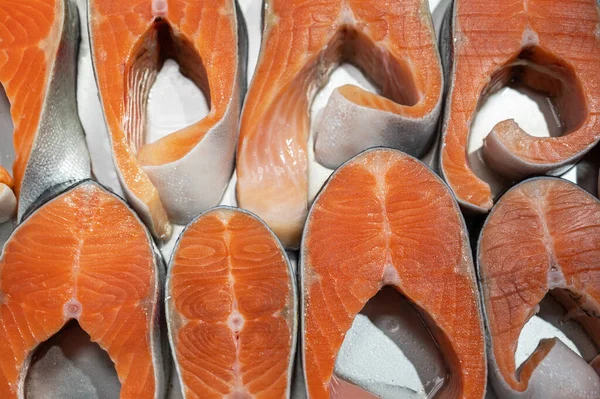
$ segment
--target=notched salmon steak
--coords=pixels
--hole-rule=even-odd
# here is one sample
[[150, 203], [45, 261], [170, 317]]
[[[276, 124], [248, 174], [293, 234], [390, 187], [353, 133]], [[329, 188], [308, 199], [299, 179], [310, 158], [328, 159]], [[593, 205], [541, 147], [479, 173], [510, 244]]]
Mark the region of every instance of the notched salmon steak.
[[[171, 233], [171, 223], [185, 224], [203, 211], [218, 204], [227, 185], [233, 169], [242, 90], [245, 85], [245, 40], [242, 17], [238, 17], [234, 0], [89, 0], [89, 18], [91, 49], [97, 83], [111, 142], [114, 163], [126, 197], [158, 239], [167, 239]], [[206, 95], [210, 108], [209, 114], [201, 120], [151, 143], [145, 141], [146, 112], [149, 92], [166, 58], [172, 58], [178, 61], [183, 74], [190, 78]]]
[[546, 177], [528, 180], [508, 191], [493, 208], [482, 230], [478, 246], [478, 266], [489, 340], [490, 379], [497, 394], [503, 397], [576, 398], [600, 398], [600, 378], [595, 370], [557, 338], [542, 340], [535, 352], [517, 369], [515, 363], [515, 353], [519, 337], [525, 324], [537, 311], [539, 302], [549, 293], [568, 310], [567, 316], [580, 323], [598, 348], [600, 345], [600, 202], [581, 188], [564, 180]]
[[4, 88], [10, 104], [10, 112], [14, 127], [13, 140], [15, 159], [12, 169], [13, 178], [5, 168], [0, 166], [0, 222], [8, 220], [17, 212], [19, 221], [37, 198], [49, 187], [62, 184], [69, 184], [90, 177], [90, 163], [82, 127], [77, 112], [75, 93], [77, 52], [79, 36], [79, 20], [76, 6], [69, 0], [0, 0], [0, 83]]
[[536, 0], [503, 0], [497, 1], [457, 0], [449, 14], [445, 42], [440, 44], [450, 58], [448, 68], [450, 88], [445, 108], [441, 154], [441, 167], [444, 177], [456, 195], [461, 205], [472, 211], [488, 213], [493, 204], [490, 186], [471, 170], [467, 157], [467, 146], [470, 127], [479, 104], [491, 93], [510, 82], [516, 82], [548, 96], [556, 106], [564, 132], [561, 137], [535, 137], [522, 130], [513, 119], [499, 122], [485, 139], [482, 156], [487, 166], [508, 180], [519, 180], [532, 175], [563, 173], [600, 140], [600, 102], [600, 80], [596, 79], [600, 59], [600, 37], [597, 32], [600, 21], [600, 6], [596, 0], [570, 1]]
[[317, 160], [329, 168], [334, 168], [366, 148], [381, 146], [397, 148], [416, 156], [422, 155], [428, 147], [436, 128], [442, 93], [442, 72], [427, 0], [399, 0], [391, 2], [382, 0], [335, 0], [331, 1], [303, 0], [265, 0], [262, 44], [256, 71], [246, 99], [241, 121], [237, 165], [237, 196], [239, 205], [261, 216], [276, 233], [286, 247], [297, 248], [308, 209], [307, 143], [310, 129], [309, 107], [317, 91], [324, 86], [330, 73], [340, 63], [346, 61], [356, 64], [381, 88], [381, 96], [352, 85], [341, 86], [332, 94], [316, 128], [315, 153]]
[[449, 374], [438, 395], [456, 398], [483, 398], [486, 385], [486, 367], [484, 335], [474, 270], [467, 233], [459, 208], [445, 184], [421, 162], [401, 152], [389, 149], [369, 150], [347, 162], [333, 174], [316, 199], [308, 217], [301, 248], [302, 337], [303, 357], [307, 390], [310, 398], [329, 398], [334, 391], [332, 381], [335, 360], [345, 336], [357, 314], [384, 285], [393, 286], [416, 306], [426, 321], [443, 354]]
[[265, 224], [249, 212], [234, 208], [218, 207], [205, 213], [191, 223], [183, 232], [176, 245], [171, 262], [167, 281], [166, 304], [171, 347], [180, 379], [184, 398], [290, 398], [291, 373], [296, 341], [297, 319], [296, 291], [293, 272], [281, 244]]
[[0, 398], [24, 398], [24, 381], [34, 349], [60, 330], [69, 320], [76, 320], [84, 331], [107, 352], [114, 363], [121, 385], [121, 399], [163, 398], [164, 382], [159, 322], [160, 308], [161, 264], [153, 246], [150, 235], [132, 210], [120, 199], [93, 182], [86, 181], [55, 197], [25, 219], [16, 229], [5, 244], [0, 261]]

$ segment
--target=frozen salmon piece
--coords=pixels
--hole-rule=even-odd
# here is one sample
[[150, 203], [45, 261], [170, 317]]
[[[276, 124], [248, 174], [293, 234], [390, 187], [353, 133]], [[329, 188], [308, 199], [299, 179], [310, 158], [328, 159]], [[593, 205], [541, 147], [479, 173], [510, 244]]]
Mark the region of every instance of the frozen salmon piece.
[[178, 241], [172, 257], [167, 281], [166, 304], [171, 347], [181, 383], [184, 398], [289, 398], [292, 368], [296, 341], [297, 319], [297, 305], [294, 275], [284, 250], [275, 236], [265, 224], [249, 212], [237, 208], [217, 207], [203, 214], [186, 227]]
[[[486, 365], [484, 333], [475, 274], [467, 231], [458, 206], [447, 186], [421, 162], [399, 151], [388, 149], [372, 149], [350, 160], [335, 171], [312, 205], [303, 234], [300, 269], [303, 364], [309, 398], [348, 398], [363, 387], [352, 386], [352, 381], [345, 381], [340, 388], [340, 379], [333, 372], [338, 352], [358, 312], [385, 286], [392, 286], [412, 302], [422, 315], [439, 346], [449, 373], [438, 393], [441, 397], [464, 398], [483, 398], [486, 387]], [[383, 391], [394, 392], [400, 381], [381, 382]], [[383, 397], [400, 397], [391, 393]]]
[[0, 0], [0, 83], [4, 88], [10, 104], [10, 112], [14, 127], [13, 140], [15, 159], [12, 169], [13, 177], [0, 165], [0, 222], [11, 219], [16, 212], [19, 221], [46, 188], [62, 184], [71, 184], [90, 176], [90, 163], [82, 127], [77, 112], [75, 92], [77, 53], [79, 33], [79, 20], [76, 6], [69, 0], [24, 0], [20, 1]]
[[[218, 204], [232, 174], [238, 123], [245, 78], [246, 39], [243, 18], [238, 14], [234, 0], [89, 0], [89, 19], [91, 50], [97, 84], [110, 137], [114, 164], [126, 197], [158, 239], [167, 239], [171, 233], [171, 223], [185, 224], [203, 211]], [[182, 73], [190, 78], [206, 95], [210, 108], [209, 114], [201, 120], [151, 143], [146, 143], [145, 126], [148, 94], [166, 58], [178, 60]]]
[[514, 187], [502, 196], [489, 215], [481, 232], [477, 252], [478, 267], [489, 340], [490, 381], [499, 397], [580, 398], [600, 398], [600, 377], [591, 365], [556, 338], [542, 340], [534, 353], [517, 369], [515, 362], [515, 354], [519, 337], [525, 324], [536, 313], [539, 303], [549, 293], [568, 311], [567, 316], [580, 323], [598, 348], [600, 341], [600, 323], [598, 319], [600, 296], [600, 202], [578, 186], [561, 179], [545, 177], [530, 179]]
[[138, 217], [123, 201], [88, 179], [56, 196], [29, 215], [16, 229], [5, 244], [0, 261], [0, 398], [24, 398], [24, 383], [32, 353], [38, 345], [49, 339], [71, 320], [76, 320], [84, 331], [107, 352], [114, 363], [121, 384], [120, 397], [124, 399], [163, 398], [166, 384], [163, 367], [167, 362], [163, 357], [159, 322], [162, 314], [161, 286], [164, 279], [161, 260], [149, 234]]
[[508, 1], [456, 0], [447, 16], [445, 38], [441, 44], [447, 63], [449, 90], [446, 102], [441, 145], [441, 171], [463, 208], [480, 213], [487, 213], [493, 204], [490, 186], [475, 175], [468, 164], [467, 146], [470, 127], [478, 107], [487, 95], [512, 81], [547, 95], [555, 103], [565, 134], [558, 137], [531, 137], [512, 118], [498, 123], [485, 139], [482, 154], [485, 164], [507, 180], [519, 180], [534, 175], [562, 173], [576, 162], [600, 140], [600, 101], [600, 82], [597, 78], [597, 67], [600, 62], [600, 38], [597, 33], [600, 20], [600, 6], [596, 0], [572, 1], [530, 0]]
[[441, 66], [427, 0], [382, 1], [344, 0], [323, 1], [311, 0], [265, 0], [264, 5], [263, 39], [257, 67], [246, 99], [241, 120], [237, 164], [237, 196], [239, 204], [260, 216], [276, 233], [286, 247], [297, 248], [308, 209], [307, 141], [310, 129], [309, 107], [317, 91], [324, 86], [331, 72], [344, 60], [355, 64], [381, 88], [381, 96], [352, 85], [346, 85], [337, 89], [330, 98], [316, 129], [315, 154], [318, 161], [329, 168], [334, 168], [366, 148], [381, 146], [397, 148], [416, 156], [422, 155], [430, 145], [437, 125], [443, 88]]

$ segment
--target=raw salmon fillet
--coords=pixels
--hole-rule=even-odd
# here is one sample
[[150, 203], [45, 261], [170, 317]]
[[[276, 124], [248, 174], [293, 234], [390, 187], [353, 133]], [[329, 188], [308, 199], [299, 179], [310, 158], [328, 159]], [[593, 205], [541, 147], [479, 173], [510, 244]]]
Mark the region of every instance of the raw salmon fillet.
[[516, 397], [517, 393], [540, 398], [600, 398], [600, 376], [579, 356], [557, 339], [543, 340], [533, 354], [517, 369], [515, 363], [515, 354], [519, 337], [525, 324], [537, 311], [539, 302], [549, 293], [569, 311], [568, 316], [580, 323], [598, 347], [600, 340], [599, 304], [600, 300], [600, 202], [581, 188], [564, 180], [546, 177], [527, 180], [506, 193], [493, 208], [482, 230], [478, 246], [478, 266], [489, 340], [490, 378], [499, 397]]
[[76, 6], [70, 0], [0, 0], [0, 83], [4, 88], [10, 104], [10, 112], [14, 127], [13, 138], [15, 160], [12, 166], [13, 179], [5, 168], [0, 167], [0, 221], [10, 219], [17, 209], [16, 202], [18, 197], [18, 218], [20, 219], [47, 187], [66, 183], [70, 184], [90, 176], [90, 163], [82, 127], [77, 114], [75, 94], [75, 76], [79, 31], [79, 21]]
[[185, 398], [285, 398], [290, 396], [290, 385], [297, 330], [296, 295], [293, 273], [281, 244], [264, 223], [248, 212], [233, 208], [219, 207], [209, 211], [192, 222], [180, 236], [172, 257], [167, 281], [166, 304], [171, 347]]
[[0, 377], [0, 398], [24, 398], [24, 380], [33, 350], [57, 332], [69, 321], [74, 319], [109, 355], [114, 363], [122, 387], [120, 397], [133, 399], [162, 398], [164, 394], [163, 367], [159, 324], [161, 275], [159, 261], [149, 234], [142, 223], [124, 202], [92, 181], [85, 181], [52, 199], [25, 219], [16, 229], [5, 244], [0, 261]]
[[333, 398], [334, 363], [345, 336], [357, 314], [383, 286], [390, 285], [407, 297], [420, 310], [439, 346], [447, 364], [449, 375], [439, 393], [440, 397], [483, 398], [486, 385], [486, 367], [484, 335], [474, 270], [467, 232], [457, 204], [445, 184], [421, 162], [401, 152], [389, 149], [369, 150], [347, 162], [334, 173], [312, 205], [304, 232], [301, 250], [302, 334], [305, 377], [310, 398]]
[[[235, 0], [89, 0], [89, 9], [91, 50], [98, 87], [111, 142], [113, 158], [121, 184], [127, 198], [157, 238], [166, 239], [171, 233], [171, 222], [184, 224], [203, 211], [218, 204], [233, 170], [236, 137], [241, 103], [242, 78], [245, 73], [245, 57], [237, 53], [246, 51], [242, 31], [243, 19], [237, 17]], [[201, 120], [152, 143], [145, 143], [145, 126], [148, 94], [166, 58], [174, 58], [180, 63], [182, 73], [190, 78], [205, 94], [210, 106], [210, 113]]]
[[511, 82], [517, 82], [549, 96], [556, 106], [565, 134], [559, 137], [534, 137], [527, 134], [511, 119], [498, 123], [485, 140], [482, 154], [486, 165], [509, 180], [519, 180], [529, 176], [543, 174], [560, 174], [594, 146], [600, 138], [600, 81], [597, 76], [600, 62], [600, 38], [597, 33], [600, 20], [600, 6], [596, 0], [559, 1], [549, 0], [502, 0], [498, 1], [472, 0], [457, 0], [451, 13], [445, 40], [441, 46], [449, 58], [449, 91], [445, 109], [441, 150], [441, 169], [446, 180], [456, 195], [461, 205], [476, 212], [487, 212], [492, 208], [493, 200], [489, 185], [474, 174], [468, 165], [467, 150], [469, 130], [478, 106], [488, 94]]
[[265, 0], [264, 5], [263, 39], [257, 67], [245, 103], [241, 119], [237, 166], [237, 197], [239, 205], [261, 216], [276, 233], [286, 247], [297, 248], [308, 207], [307, 143], [310, 128], [309, 107], [317, 91], [324, 86], [330, 73], [343, 61], [355, 63], [381, 88], [381, 96], [347, 84], [337, 89], [330, 98], [316, 129], [315, 156], [323, 165], [334, 168], [364, 149], [376, 146], [389, 146], [420, 156], [428, 147], [436, 128], [443, 88], [441, 68], [427, 0], [372, 1], [356, 0]]

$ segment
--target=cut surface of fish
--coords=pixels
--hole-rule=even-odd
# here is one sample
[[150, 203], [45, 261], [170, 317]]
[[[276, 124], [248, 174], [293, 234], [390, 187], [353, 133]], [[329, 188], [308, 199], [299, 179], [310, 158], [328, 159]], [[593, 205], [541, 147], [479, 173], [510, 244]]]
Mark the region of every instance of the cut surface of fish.
[[171, 259], [166, 291], [166, 304], [171, 348], [181, 383], [183, 398], [289, 398], [297, 329], [296, 294], [293, 272], [281, 244], [264, 223], [248, 212], [234, 208], [218, 207], [203, 214], [186, 227], [179, 239]]
[[36, 347], [54, 335], [69, 321], [76, 320], [84, 331], [111, 357], [121, 385], [120, 398], [162, 398], [164, 394], [164, 383], [162, 351], [159, 322], [161, 305], [160, 294], [162, 264], [155, 251], [150, 235], [135, 214], [124, 202], [95, 183], [88, 180], [58, 195], [35, 211], [20, 224], [5, 244], [0, 262], [0, 363], [3, 371], [0, 375], [0, 398], [24, 398], [24, 386], [32, 354]]
[[594, 0], [573, 3], [542, 0], [497, 1], [492, 3], [475, 0], [457, 0], [449, 14], [446, 26], [447, 32], [442, 34], [441, 48], [447, 61], [449, 91], [445, 109], [440, 156], [442, 174], [465, 209], [477, 212], [489, 212], [494, 202], [489, 184], [476, 175], [468, 161], [467, 148], [471, 126], [478, 108], [488, 95], [509, 84], [518, 84], [547, 96], [552, 100], [560, 120], [562, 135], [551, 137], [537, 137], [536, 132], [527, 132], [512, 119], [501, 121], [494, 126], [485, 139], [481, 154], [486, 166], [495, 174], [509, 181], [517, 181], [534, 175], [562, 173], [576, 162], [600, 140], [600, 127], [598, 94], [600, 83], [596, 77], [596, 66], [600, 59], [600, 39], [597, 32], [600, 21], [600, 5]]
[[[304, 368], [308, 394], [312, 398], [326, 398], [336, 393], [335, 385], [340, 381], [334, 374], [334, 364], [343, 341], [356, 316], [370, 299], [385, 286], [392, 286], [410, 300], [419, 311], [439, 346], [449, 373], [438, 392], [445, 397], [483, 398], [486, 384], [485, 344], [475, 276], [466, 229], [457, 204], [445, 184], [421, 162], [399, 151], [388, 149], [372, 149], [358, 155], [336, 170], [312, 205], [302, 239], [300, 281], [302, 297], [302, 333]], [[379, 397], [398, 397], [399, 381], [381, 381], [380, 388], [388, 392]], [[390, 361], [382, 354], [382, 361]]]
[[[204, 210], [218, 204], [232, 174], [245, 64], [245, 52], [243, 20], [238, 18], [234, 0], [201, 1], [150, 0], [113, 2], [102, 0], [90, 0], [89, 15], [91, 49], [97, 83], [111, 142], [113, 159], [125, 195], [157, 238], [166, 239], [171, 233], [171, 223], [185, 224]], [[146, 116], [149, 91], [165, 61], [171, 57], [179, 63], [182, 74], [190, 78], [205, 94], [211, 111], [204, 118], [153, 142], [146, 142]]]
[[[599, 314], [600, 270], [600, 201], [577, 186], [562, 179], [545, 177], [530, 179], [516, 186], [503, 195], [491, 212], [481, 232], [477, 251], [480, 282], [488, 334], [490, 378], [498, 397], [591, 398], [600, 396], [600, 376], [588, 362], [597, 360], [600, 332]], [[564, 320], [577, 321], [595, 345], [593, 353], [587, 348], [581, 351], [585, 360], [556, 337], [541, 340], [536, 350], [517, 368], [515, 361], [518, 340], [524, 326], [539, 310], [539, 304], [549, 294], [567, 310]]]
[[[0, 0], [0, 12], [3, 16], [0, 25], [0, 82], [10, 103], [10, 112], [14, 126], [13, 141], [15, 159], [12, 168], [13, 180], [4, 168], [0, 167], [0, 220], [9, 218], [17, 210], [20, 219], [32, 204], [47, 189], [58, 184], [71, 183], [90, 177], [90, 165], [82, 127], [78, 117], [75, 98], [75, 81], [76, 59], [79, 31], [79, 21], [76, 7], [68, 0], [26, 0], [20, 1]], [[18, 210], [14, 201], [18, 199]]]
[[334, 168], [364, 149], [376, 146], [387, 146], [401, 149], [417, 156], [422, 155], [431, 143], [439, 114], [442, 89], [441, 67], [427, 2], [420, 0], [403, 0], [394, 2], [339, 0], [334, 1], [266, 0], [264, 4], [264, 22], [261, 52], [242, 115], [238, 148], [237, 172], [238, 176], [237, 195], [239, 204], [262, 217], [276, 233], [286, 247], [297, 249], [308, 208], [308, 168], [307, 145], [310, 128], [309, 107], [318, 89], [324, 86], [332, 70], [342, 62], [349, 62], [358, 66], [381, 89], [381, 96], [353, 85], [344, 85], [332, 93], [317, 125], [315, 140], [315, 158], [327, 167]]

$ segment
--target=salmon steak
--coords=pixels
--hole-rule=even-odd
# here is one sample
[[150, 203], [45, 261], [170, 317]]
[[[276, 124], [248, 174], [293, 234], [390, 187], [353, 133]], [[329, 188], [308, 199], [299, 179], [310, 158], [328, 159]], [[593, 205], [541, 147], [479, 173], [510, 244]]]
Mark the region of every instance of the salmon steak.
[[11, 176], [10, 171], [0, 166], [0, 222], [10, 220], [16, 212], [19, 220], [47, 187], [63, 184], [71, 184], [90, 176], [90, 163], [82, 127], [77, 112], [75, 91], [76, 79], [75, 75], [79, 40], [79, 20], [76, 6], [69, 0], [0, 0], [0, 84], [4, 87], [10, 106], [11, 118], [14, 126], [13, 143], [15, 157]]
[[[185, 224], [203, 211], [218, 204], [232, 174], [242, 93], [245, 85], [245, 29], [242, 17], [238, 16], [234, 0], [128, 0], [122, 1], [90, 0], [88, 13], [92, 59], [99, 93], [110, 138], [113, 159], [117, 174], [126, 197], [158, 239], [167, 239], [171, 233], [171, 223]], [[204, 93], [210, 108], [208, 115], [199, 121], [172, 133], [154, 142], [146, 142], [146, 115], [149, 92], [165, 60], [170, 58], [178, 61], [182, 73], [193, 81]]]
[[162, 311], [161, 289], [163, 278], [163, 266], [149, 234], [138, 217], [123, 201], [94, 182], [86, 180], [56, 196], [29, 215], [15, 230], [5, 244], [0, 261], [0, 394], [1, 398], [24, 398], [24, 382], [34, 349], [60, 330], [69, 321], [74, 320], [112, 359], [121, 385], [120, 398], [164, 398], [165, 390], [160, 323]]
[[[421, 162], [399, 151], [390, 149], [371, 149], [353, 158], [336, 170], [317, 197], [310, 210], [302, 239], [300, 272], [303, 364], [309, 398], [351, 398], [358, 387], [333, 373], [337, 354], [358, 312], [385, 286], [391, 286], [404, 295], [417, 308], [439, 346], [449, 373], [438, 393], [441, 397], [464, 398], [483, 398], [486, 387], [486, 362], [483, 326], [474, 269], [467, 231], [458, 206], [447, 186]], [[389, 393], [378, 397], [391, 398], [400, 396]], [[385, 391], [393, 387], [380, 387]]]
[[262, 44], [258, 62], [241, 117], [237, 162], [237, 199], [239, 205], [259, 215], [275, 232], [286, 247], [297, 249], [308, 208], [308, 140], [310, 132], [309, 108], [318, 90], [323, 87], [332, 71], [342, 62], [350, 62], [358, 66], [381, 89], [381, 94], [372, 93], [352, 85], [341, 86], [331, 95], [320, 119], [316, 124], [315, 156], [320, 163], [332, 169], [366, 148], [381, 146], [396, 148], [420, 157], [431, 144], [439, 117], [443, 87], [441, 66], [427, 0], [399, 0], [391, 2], [380, 0], [335, 0], [326, 2], [314, 0], [265, 0]]
[[584, 360], [559, 340], [555, 338], [542, 340], [536, 350], [519, 368], [515, 365], [515, 353], [520, 333], [526, 323], [539, 309], [538, 305], [546, 295], [552, 295], [567, 311], [566, 317], [578, 322], [598, 348], [600, 344], [600, 233], [600, 202], [581, 188], [562, 179], [543, 177], [528, 180], [516, 186], [503, 195], [490, 213], [481, 232], [477, 252], [478, 267], [488, 335], [490, 378], [498, 397], [574, 398], [600, 398], [600, 377], [588, 362], [597, 363], [600, 357]]
[[275, 235], [261, 220], [244, 210], [227, 207], [217, 207], [201, 215], [185, 228], [177, 242], [171, 259], [166, 287], [166, 307], [171, 349], [179, 375], [183, 398], [289, 398], [292, 368], [296, 343], [297, 315], [296, 291], [293, 272], [284, 250]]
[[600, 38], [597, 33], [600, 16], [600, 6], [596, 0], [570, 1], [535, 0], [501, 1], [457, 0], [448, 14], [441, 46], [449, 77], [449, 90], [446, 102], [441, 145], [441, 171], [462, 207], [476, 213], [487, 213], [494, 204], [489, 184], [478, 177], [470, 167], [467, 156], [469, 132], [478, 107], [488, 95], [508, 84], [519, 84], [549, 97], [559, 114], [563, 135], [556, 137], [535, 137], [522, 130], [512, 118], [499, 122], [485, 139], [481, 155], [487, 167], [506, 180], [520, 180], [529, 176], [545, 174], [559, 175], [575, 163], [600, 140], [600, 82], [597, 78], [597, 71], [600, 60]]

